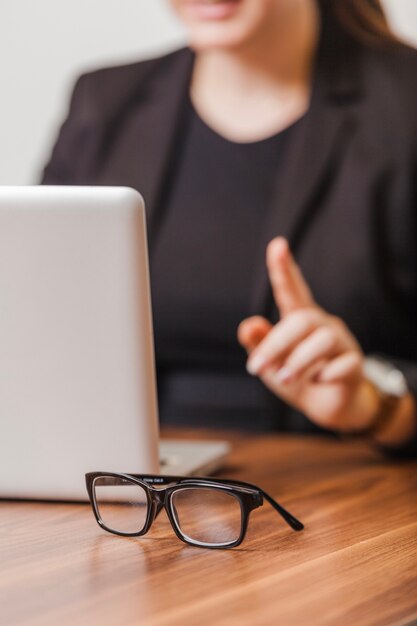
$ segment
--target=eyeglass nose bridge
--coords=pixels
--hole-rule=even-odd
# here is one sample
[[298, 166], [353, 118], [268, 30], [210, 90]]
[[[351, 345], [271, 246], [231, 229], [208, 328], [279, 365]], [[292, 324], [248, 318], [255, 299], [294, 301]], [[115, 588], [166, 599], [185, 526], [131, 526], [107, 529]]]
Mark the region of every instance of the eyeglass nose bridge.
[[166, 499], [167, 499], [166, 493], [166, 489], [161, 489], [159, 490], [153, 490], [152, 494], [153, 498], [154, 512], [154, 519], [158, 516], [161, 511], [165, 508]]

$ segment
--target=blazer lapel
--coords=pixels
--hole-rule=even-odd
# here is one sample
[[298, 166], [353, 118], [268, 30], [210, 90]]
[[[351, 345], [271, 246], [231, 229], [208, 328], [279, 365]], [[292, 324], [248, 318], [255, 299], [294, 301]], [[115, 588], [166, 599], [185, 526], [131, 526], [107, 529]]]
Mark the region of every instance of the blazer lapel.
[[249, 306], [249, 315], [265, 314], [273, 300], [265, 260], [266, 245], [277, 235], [287, 238], [292, 249], [296, 249], [310, 222], [320, 208], [321, 200], [332, 181], [339, 162], [354, 131], [356, 120], [354, 109], [351, 105], [355, 102], [360, 92], [359, 55], [352, 53], [352, 43], [349, 44], [349, 54], [343, 50], [344, 35], [331, 25], [325, 26], [317, 62], [312, 96], [309, 111], [292, 131], [291, 140], [278, 176], [278, 184], [272, 199], [271, 208], [264, 224], [257, 257], [254, 261], [253, 281]]
[[149, 87], [144, 104], [141, 110], [140, 123], [137, 134], [137, 149], [138, 161], [141, 165], [140, 179], [141, 185], [140, 190], [146, 201], [149, 237], [153, 237], [157, 215], [169, 177], [169, 166], [175, 159], [175, 151], [180, 142], [184, 125], [182, 119], [186, 110], [186, 106], [194, 56], [190, 50], [184, 49], [176, 61], [175, 68], [155, 80], [155, 85]]
[[160, 203], [169, 175], [169, 167], [180, 139], [183, 128], [182, 119], [188, 100], [188, 90], [192, 69], [194, 56], [190, 49], [182, 49], [163, 59], [159, 66], [153, 67], [151, 73], [144, 79], [140, 76], [138, 82], [133, 78], [123, 94], [122, 105], [103, 112], [101, 142], [97, 149], [101, 155], [100, 159], [95, 159], [97, 170], [92, 177], [94, 181], [102, 179], [105, 184], [129, 186], [139, 190], [145, 199], [148, 233], [151, 240], [155, 229], [155, 223]]
[[354, 120], [350, 115], [343, 115], [340, 110], [330, 108], [314, 111], [310, 110], [305, 119], [301, 121], [295, 130], [279, 175], [279, 182], [272, 200], [271, 208], [262, 230], [258, 255], [255, 261], [253, 282], [250, 305], [250, 314], [254, 315], [265, 309], [271, 297], [270, 285], [266, 268], [265, 255], [267, 244], [276, 236], [286, 237], [294, 251], [315, 213], [320, 207], [320, 197], [326, 190], [331, 181], [335, 168], [348, 140], [353, 132]]

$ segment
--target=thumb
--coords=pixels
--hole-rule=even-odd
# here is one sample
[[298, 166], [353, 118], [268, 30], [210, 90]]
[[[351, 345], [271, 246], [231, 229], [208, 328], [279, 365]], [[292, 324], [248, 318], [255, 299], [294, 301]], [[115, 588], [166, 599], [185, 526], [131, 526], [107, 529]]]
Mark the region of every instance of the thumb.
[[299, 267], [292, 256], [288, 243], [285, 238], [277, 237], [270, 242], [267, 249], [267, 265], [271, 284], [275, 301], [282, 318], [296, 309], [316, 306], [310, 290], [303, 276]]
[[240, 343], [246, 350], [250, 354], [271, 330], [272, 326], [270, 322], [264, 318], [259, 316], [255, 316], [246, 319], [241, 322], [238, 328], [238, 339]]

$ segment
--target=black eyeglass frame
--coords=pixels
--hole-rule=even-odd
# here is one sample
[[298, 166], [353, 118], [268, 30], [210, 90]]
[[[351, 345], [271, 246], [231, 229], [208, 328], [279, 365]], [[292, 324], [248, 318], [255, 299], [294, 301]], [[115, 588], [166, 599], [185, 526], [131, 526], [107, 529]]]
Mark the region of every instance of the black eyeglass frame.
[[[304, 525], [261, 488], [249, 483], [233, 480], [202, 477], [167, 476], [159, 475], [133, 474], [109, 472], [90, 472], [85, 475], [87, 491], [96, 521], [106, 531], [119, 536], [130, 537], [136, 537], [145, 535], [160, 512], [164, 508], [174, 531], [177, 537], [186, 544], [212, 549], [237, 547], [242, 543], [246, 535], [250, 515], [253, 510], [263, 505], [264, 498], [273, 507], [290, 527], [297, 532], [303, 530]], [[218, 543], [206, 543], [194, 540], [182, 532], [177, 518], [172, 500], [176, 492], [193, 487], [219, 490], [232, 496], [239, 501], [241, 512], [241, 528], [239, 537], [232, 542]], [[139, 486], [145, 491], [147, 499], [147, 515], [143, 528], [139, 531], [130, 533], [116, 530], [106, 525], [101, 517], [95, 494], [95, 479], [108, 477], [130, 482]], [[162, 489], [156, 489], [153, 485], [163, 486], [172, 485]]]

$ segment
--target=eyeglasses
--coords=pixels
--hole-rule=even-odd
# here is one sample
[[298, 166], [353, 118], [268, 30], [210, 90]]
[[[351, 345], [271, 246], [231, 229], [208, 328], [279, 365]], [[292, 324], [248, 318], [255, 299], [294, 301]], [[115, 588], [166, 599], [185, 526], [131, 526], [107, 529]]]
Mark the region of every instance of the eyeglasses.
[[244, 482], [210, 478], [124, 474], [108, 472], [94, 472], [86, 474], [86, 486], [97, 522], [104, 530], [117, 535], [129, 537], [141, 536], [147, 533], [161, 510], [165, 508], [167, 515], [177, 537], [184, 542], [196, 546], [210, 548], [231, 548], [240, 545], [245, 537], [251, 511], [263, 505], [264, 499], [274, 508], [293, 530], [299, 531], [304, 528], [303, 524], [264, 491], [257, 486]]

